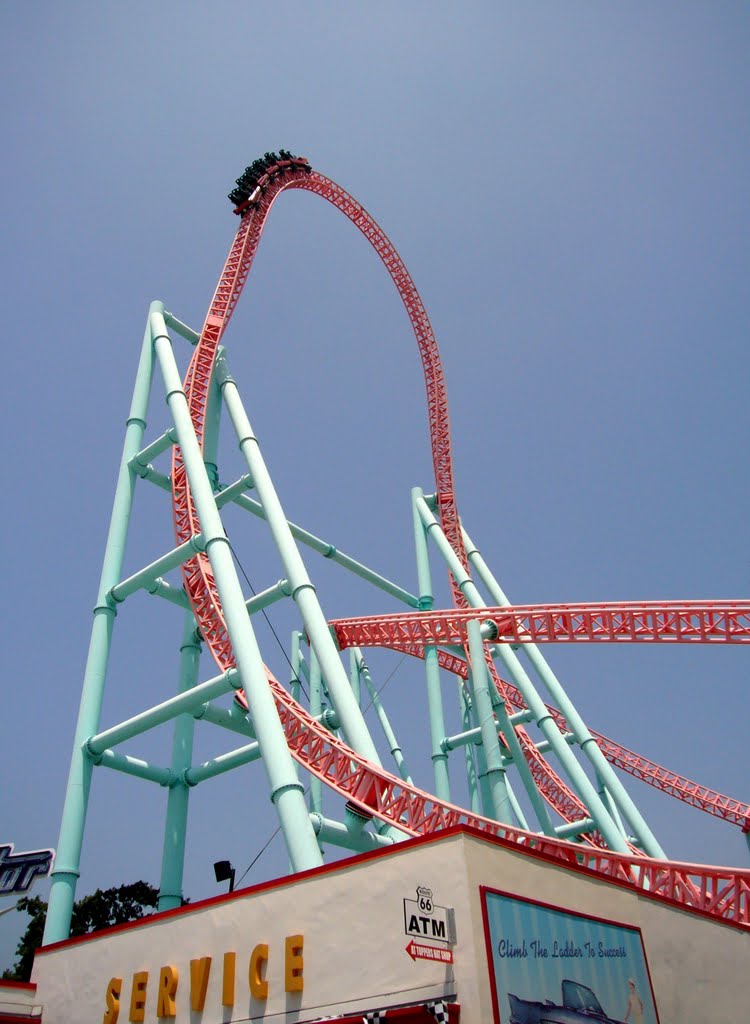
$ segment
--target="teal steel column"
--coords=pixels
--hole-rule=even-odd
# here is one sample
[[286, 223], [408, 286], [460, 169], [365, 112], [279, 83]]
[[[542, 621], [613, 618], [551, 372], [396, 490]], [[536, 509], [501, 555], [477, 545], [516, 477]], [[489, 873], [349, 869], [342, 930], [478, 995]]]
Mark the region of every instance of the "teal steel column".
[[[528, 643], [521, 647], [553, 701], [564, 717], [582, 751], [591, 763], [604, 786], [626, 818], [645, 852], [652, 857], [666, 859], [666, 855], [615, 771], [607, 760], [572, 702], [536, 644]], [[462, 531], [468, 557], [493, 599], [500, 606], [510, 606], [510, 602], [466, 532]]]
[[[169, 791], [166, 811], [158, 911], [167, 910], [182, 906], [184, 864], [190, 788], [184, 775], [191, 766], [195, 720], [193, 716], [186, 713], [177, 718], [174, 725], [171, 769], [179, 780]], [[213, 490], [218, 488], [218, 473], [217, 458], [221, 408], [221, 393], [212, 379], [204, 423], [203, 459]], [[180, 649], [180, 669], [178, 693], [183, 693], [196, 686], [199, 676], [201, 644], [194, 616], [191, 611], [185, 614], [182, 643]], [[174, 438], [176, 431], [172, 430], [167, 432]]]
[[412, 784], [412, 780], [402, 753], [402, 749], [398, 743], [384, 707], [380, 700], [368, 667], [359, 648], [355, 647], [351, 649], [355, 652], [360, 676], [364, 681], [390, 751], [400, 776], [407, 783]]
[[292, 676], [290, 682], [290, 691], [292, 696], [295, 701], [299, 702], [300, 698], [301, 681], [300, 676], [301, 645], [302, 633], [298, 630], [293, 630], [291, 640], [291, 666]]
[[[532, 681], [509, 645], [499, 644], [495, 649], [497, 657], [502, 661], [512, 680], [521, 692], [528, 707], [533, 711], [536, 724], [558, 758], [577, 792], [589, 810], [610, 849], [625, 853], [630, 850], [598, 793], [562, 736], [551, 714], [537, 692]], [[417, 499], [420, 515], [425, 525], [469, 605], [473, 608], [483, 608], [485, 604], [473, 581], [448, 541], [434, 516], [423, 499]]]
[[[495, 816], [492, 800], [492, 793], [490, 788], [485, 754], [480, 737], [476, 744], [472, 745], [474, 753], [478, 791], [478, 800], [480, 807], [480, 814], [492, 820]], [[470, 668], [467, 680], [467, 685], [473, 695], [473, 686], [472, 673]], [[472, 701], [472, 714], [474, 723], [478, 722], [475, 705]]]
[[[520, 741], [513, 724], [510, 720], [504, 702], [498, 693], [494, 692], [491, 696], [494, 709], [498, 719], [500, 729], [508, 746], [512, 762], [517, 769], [542, 831], [547, 835], [554, 836], [555, 832], [548, 810], [534, 779], [528, 762], [522, 749]], [[523, 827], [529, 829], [522, 814], [518, 818], [518, 822]], [[513, 793], [511, 801], [516, 806]], [[525, 719], [525, 714], [520, 716]]]
[[487, 770], [487, 777], [494, 819], [500, 822], [510, 824], [514, 823], [514, 814], [509, 800], [494, 714], [489, 688], [488, 675], [480, 623], [474, 620], [466, 624], [469, 643], [469, 654], [472, 668], [471, 675], [475, 708], [482, 739], [482, 743]]
[[[322, 714], [322, 681], [320, 665], [314, 650], [310, 650], [310, 714], [319, 719]], [[311, 812], [322, 813], [322, 781], [316, 776], [311, 773], [309, 787], [309, 804]]]
[[353, 647], [350, 651], [350, 670], [349, 674], [351, 687], [357, 703], [361, 708], [361, 685], [357, 655], [356, 651]]
[[529, 825], [522, 808], [515, 793], [510, 780], [506, 778], [509, 802], [513, 811], [516, 822], [520, 828], [530, 832]]
[[254, 632], [235, 570], [230, 545], [223, 528], [191, 419], [186, 397], [175, 361], [163, 316], [155, 312], [151, 317], [154, 348], [164, 380], [168, 406], [174, 423], [203, 537], [218, 591], [226, 624], [269, 781], [272, 801], [276, 807], [292, 865], [297, 871], [320, 865], [322, 859], [305, 803], [303, 789], [297, 777]]
[[[83, 743], [98, 729], [109, 655], [115, 610], [107, 599], [108, 592], [121, 576], [130, 516], [137, 476], [128, 464], [142, 445], [153, 372], [153, 357], [150, 330], [146, 327], [126, 430], [93, 622], [63, 812], [43, 941], [44, 946], [68, 937], [77, 881], [93, 764], [83, 751]], [[161, 302], [152, 302], [149, 315], [164, 309]]]
[[218, 360], [217, 371], [225, 405], [237, 435], [240, 450], [245, 458], [274, 541], [281, 557], [286, 577], [292, 588], [292, 595], [299, 608], [311, 645], [319, 660], [322, 674], [349, 745], [371, 762], [380, 765], [380, 759], [352, 690], [313, 586], [293, 537], [261, 452], [259, 444], [245, 411], [236, 384], [229, 373], [224, 360]]
[[[465, 744], [464, 751], [464, 758], [467, 780], [467, 786], [469, 801], [469, 808], [475, 813], [481, 813], [480, 800], [478, 789], [478, 778], [474, 744]], [[458, 693], [460, 704], [463, 730], [467, 731], [472, 728], [472, 708], [467, 688], [459, 682]]]
[[[189, 788], [182, 775], [192, 764], [193, 739], [195, 719], [187, 712], [177, 718], [174, 725], [171, 768], [178, 781], [170, 788], [167, 799], [158, 907], [159, 912], [181, 906], [183, 894], [182, 888], [189, 799]], [[180, 649], [180, 666], [178, 692], [183, 693], [191, 689], [197, 684], [200, 662], [201, 644], [196, 633], [196, 624], [192, 612], [186, 612], [184, 618], [183, 637]]]
[[[435, 783], [435, 795], [442, 800], [450, 802], [450, 785], [448, 769], [448, 755], [441, 742], [446, 735], [437, 647], [425, 644], [424, 657], [432, 750], [431, 754]], [[431, 610], [433, 606], [433, 597], [427, 540], [425, 530], [417, 506], [417, 499], [423, 497], [422, 488], [415, 487], [411, 493], [420, 609]]]

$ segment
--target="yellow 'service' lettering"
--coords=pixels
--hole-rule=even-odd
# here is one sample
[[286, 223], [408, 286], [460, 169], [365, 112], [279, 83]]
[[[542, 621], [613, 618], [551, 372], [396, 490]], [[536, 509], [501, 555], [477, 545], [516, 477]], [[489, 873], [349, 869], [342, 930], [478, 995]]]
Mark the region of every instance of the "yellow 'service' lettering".
[[301, 934], [286, 937], [285, 942], [285, 991], [289, 993], [303, 991], [303, 938]]
[[268, 997], [268, 982], [263, 973], [268, 960], [268, 946], [265, 942], [255, 946], [252, 952], [249, 963], [249, 986], [252, 997], [259, 1000], [266, 1000]]
[[202, 1011], [204, 1008], [212, 960], [210, 956], [190, 960], [190, 989], [191, 1009], [195, 1011]]
[[178, 969], [172, 965], [162, 966], [160, 971], [157, 1002], [157, 1018], [176, 1017], [175, 995], [178, 984]]
[[226, 1007], [234, 1007], [236, 952], [225, 952], [223, 960], [222, 1003]]
[[103, 1024], [116, 1024], [119, 1016], [120, 998], [122, 987], [122, 978], [114, 977], [109, 980], [106, 992], [106, 1011], [103, 1017]]
[[149, 975], [147, 971], [140, 971], [133, 974], [130, 1006], [129, 1021], [135, 1024], [141, 1024], [145, 1018], [146, 995], [148, 979]]

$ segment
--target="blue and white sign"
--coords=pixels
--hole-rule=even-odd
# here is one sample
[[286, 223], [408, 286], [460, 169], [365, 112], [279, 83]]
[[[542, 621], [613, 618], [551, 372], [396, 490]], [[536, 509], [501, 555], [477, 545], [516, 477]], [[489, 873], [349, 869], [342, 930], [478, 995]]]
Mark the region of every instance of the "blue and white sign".
[[0, 844], [0, 896], [15, 894], [22, 894], [27, 893], [36, 879], [46, 877], [50, 874], [54, 860], [55, 853], [54, 849], [48, 849], [13, 853], [14, 844]]
[[500, 1024], [539, 1024], [548, 1022], [616, 1024], [658, 1024], [659, 1020], [655, 1004], [640, 929], [591, 917], [483, 888], [482, 894], [486, 936], [496, 1022]]

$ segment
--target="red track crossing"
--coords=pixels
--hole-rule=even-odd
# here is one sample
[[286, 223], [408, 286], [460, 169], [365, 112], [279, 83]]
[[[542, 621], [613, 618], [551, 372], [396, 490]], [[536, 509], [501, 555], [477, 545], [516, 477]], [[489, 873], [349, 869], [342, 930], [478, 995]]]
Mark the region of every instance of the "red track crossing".
[[487, 625], [491, 642], [510, 644], [554, 642], [685, 643], [750, 643], [750, 602], [679, 602], [492, 607], [415, 612], [336, 620], [331, 623], [340, 647], [365, 646], [391, 647], [404, 643], [436, 645], [465, 644], [467, 623], [476, 620]]
[[[552, 839], [506, 826], [445, 803], [364, 760], [314, 720], [268, 672], [289, 746], [297, 761], [332, 788], [407, 834], [416, 835], [463, 823], [643, 892], [750, 929], [750, 871], [671, 863]], [[206, 407], [217, 347], [245, 285], [272, 203], [284, 189], [303, 189], [319, 195], [345, 214], [368, 240], [385, 265], [400, 294], [414, 330], [424, 369], [438, 508], [443, 532], [464, 562], [465, 558], [454, 494], [447, 394], [438, 348], [424, 307], [404, 263], [383, 231], [357, 201], [324, 175], [288, 166], [270, 170], [268, 185], [243, 214], [186, 376], [185, 389], [196, 433], [202, 445]], [[376, 642], [393, 647], [441, 642], [446, 635], [463, 643], [467, 621], [472, 618], [494, 623], [493, 641], [510, 643], [551, 640], [747, 642], [750, 638], [749, 606], [723, 602], [670, 605], [614, 605], [537, 607], [467, 610], [454, 587], [456, 611], [340, 621], [336, 626], [340, 644]], [[183, 566], [185, 586], [203, 636], [221, 670], [235, 664], [209, 560], [201, 554]], [[179, 449], [174, 449], [172, 478], [175, 531], [178, 545], [201, 531]], [[538, 781], [546, 798], [568, 821], [579, 813], [579, 801], [566, 805], [568, 791], [545, 762]], [[641, 772], [649, 774], [651, 763], [639, 758]], [[703, 790], [705, 802], [712, 802], [711, 791]]]

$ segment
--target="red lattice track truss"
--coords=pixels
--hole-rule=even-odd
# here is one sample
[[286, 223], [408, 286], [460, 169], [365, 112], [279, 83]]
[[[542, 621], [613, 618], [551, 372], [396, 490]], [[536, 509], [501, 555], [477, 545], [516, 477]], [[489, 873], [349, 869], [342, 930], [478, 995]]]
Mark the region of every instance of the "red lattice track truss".
[[[417, 835], [464, 824], [656, 897], [750, 928], [750, 872], [651, 860], [640, 855], [628, 855], [547, 838], [504, 825], [443, 802], [366, 761], [319, 725], [268, 672], [291, 753], [306, 769], [338, 793], [407, 834]], [[426, 312], [406, 267], [387, 236], [359, 203], [331, 180], [315, 172], [290, 167], [271, 175], [270, 183], [258, 200], [243, 216], [215, 292], [184, 385], [196, 434], [202, 446], [206, 407], [217, 347], [240, 297], [258, 247], [267, 216], [276, 197], [286, 189], [302, 189], [316, 193], [345, 214], [372, 245], [384, 263], [403, 300], [417, 340], [425, 378], [438, 508], [444, 534], [464, 562], [466, 558], [455, 504], [447, 396], [439, 352]], [[234, 657], [210, 563], [204, 555], [198, 555], [183, 567], [185, 587], [205, 641], [222, 671], [234, 665]], [[178, 545], [201, 531], [179, 448], [174, 449], [172, 478], [175, 531]], [[568, 821], [579, 815], [581, 804], [545, 764], [548, 772], [536, 771], [545, 797]], [[513, 609], [482, 610], [481, 618], [505, 623], [513, 619]], [[364, 628], [389, 616], [356, 621]], [[408, 643], [425, 643], [423, 637], [402, 637]], [[462, 607], [455, 615], [477, 618]], [[455, 587], [454, 600], [463, 605]]]
[[340, 647], [361, 646], [391, 647], [399, 643], [438, 644], [465, 644], [467, 623], [478, 620], [489, 625], [490, 632], [488, 639], [496, 643], [516, 644], [553, 642], [750, 643], [750, 602], [715, 601], [711, 602], [651, 602], [645, 603], [523, 606], [427, 611], [334, 620], [332, 624]]

